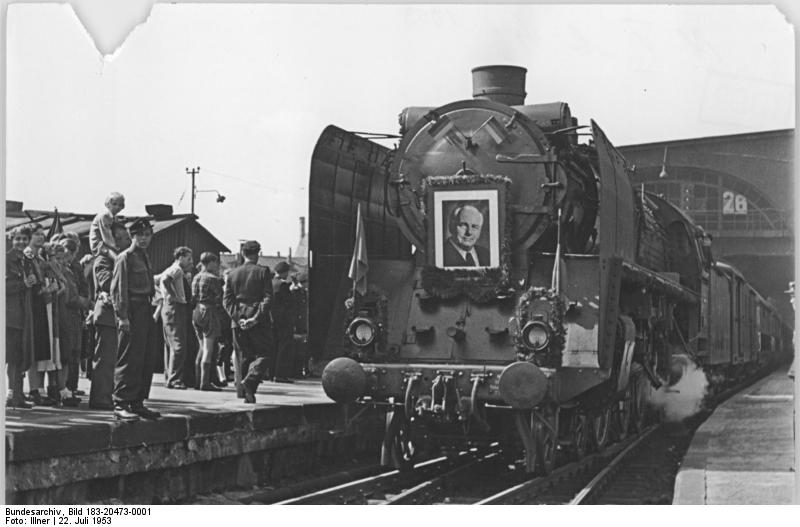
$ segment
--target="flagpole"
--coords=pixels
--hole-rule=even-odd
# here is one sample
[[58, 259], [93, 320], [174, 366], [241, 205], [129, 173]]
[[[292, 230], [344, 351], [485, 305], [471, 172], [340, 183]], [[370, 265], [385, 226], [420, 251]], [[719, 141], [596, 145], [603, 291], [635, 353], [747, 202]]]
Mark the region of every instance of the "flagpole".
[[[357, 245], [359, 242], [358, 232], [361, 224], [361, 214], [360, 201], [357, 205], [357, 214], [356, 229], [355, 244]], [[352, 281], [352, 287], [353, 307], [355, 313], [356, 291], [356, 281], [354, 278]], [[354, 254], [356, 249], [354, 245]]]
[[368, 268], [368, 261], [366, 247], [365, 231], [361, 209], [360, 201], [357, 205], [357, 211], [355, 235], [355, 241], [353, 249], [353, 253], [348, 274], [349, 278], [353, 281], [353, 299], [359, 291], [362, 295], [366, 294], [367, 285], [366, 280], [366, 275]]
[[557, 243], [552, 277], [551, 278], [551, 287], [556, 293], [560, 293], [560, 263], [562, 247], [561, 246], [561, 215], [562, 209], [558, 208], [557, 225]]

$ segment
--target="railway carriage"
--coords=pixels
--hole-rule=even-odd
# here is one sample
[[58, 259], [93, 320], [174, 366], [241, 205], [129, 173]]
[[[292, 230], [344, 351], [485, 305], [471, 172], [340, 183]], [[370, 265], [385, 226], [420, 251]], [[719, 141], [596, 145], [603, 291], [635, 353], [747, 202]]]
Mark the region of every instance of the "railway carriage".
[[[713, 380], [721, 382], [732, 368], [741, 373], [784, 352], [786, 331], [772, 306], [752, 289], [735, 269], [712, 258], [710, 237], [676, 206], [633, 185], [634, 172], [596, 123], [580, 126], [566, 103], [525, 104], [525, 68], [491, 65], [473, 69], [473, 98], [436, 107], [410, 107], [400, 113], [400, 143], [394, 150], [334, 126], [324, 130], [312, 157], [310, 193], [310, 345], [335, 358], [323, 370], [323, 387], [332, 400], [381, 406], [388, 410], [382, 462], [409, 469], [421, 448], [432, 447], [450, 451], [478, 443], [499, 442], [510, 457], [522, 456], [526, 470], [549, 473], [559, 450], [579, 456], [642, 427], [653, 390], [675, 379], [676, 363], [689, 358], [711, 370]], [[353, 249], [355, 210], [362, 206], [369, 259], [368, 290], [357, 293], [346, 275]]]

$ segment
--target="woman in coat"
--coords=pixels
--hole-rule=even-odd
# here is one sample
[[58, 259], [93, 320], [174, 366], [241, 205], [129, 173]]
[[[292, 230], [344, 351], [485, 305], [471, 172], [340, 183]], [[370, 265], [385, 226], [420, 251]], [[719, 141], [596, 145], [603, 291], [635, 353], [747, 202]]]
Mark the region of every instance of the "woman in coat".
[[59, 284], [52, 278], [52, 274], [48, 271], [44, 254], [45, 231], [41, 225], [35, 223], [31, 228], [31, 235], [29, 245], [24, 249], [23, 253], [37, 280], [32, 289], [32, 316], [33, 342], [31, 348], [31, 360], [28, 375], [30, 401], [37, 405], [52, 406], [57, 402], [39, 392], [44, 386], [44, 373], [53, 366], [52, 360], [53, 348], [58, 344], [53, 340], [52, 321], [52, 306], [53, 300], [59, 289]]
[[89, 306], [88, 298], [80, 294], [80, 282], [71, 265], [78, 251], [78, 246], [76, 242], [68, 237], [58, 242], [63, 249], [55, 253], [57, 266], [65, 287], [65, 293], [60, 297], [59, 306], [59, 337], [62, 368], [58, 377], [58, 393], [61, 403], [65, 406], [77, 406], [81, 400], [66, 386], [70, 375], [78, 370], [81, 351], [83, 324], [85, 313]]
[[23, 252], [30, 242], [31, 229], [25, 226], [14, 229], [10, 234], [12, 246], [7, 255], [6, 264], [6, 358], [9, 394], [6, 403], [6, 407], [23, 408], [30, 408], [29, 404], [25, 402], [23, 390], [23, 373], [30, 365], [33, 354], [32, 288], [37, 284], [37, 278], [30, 263]]

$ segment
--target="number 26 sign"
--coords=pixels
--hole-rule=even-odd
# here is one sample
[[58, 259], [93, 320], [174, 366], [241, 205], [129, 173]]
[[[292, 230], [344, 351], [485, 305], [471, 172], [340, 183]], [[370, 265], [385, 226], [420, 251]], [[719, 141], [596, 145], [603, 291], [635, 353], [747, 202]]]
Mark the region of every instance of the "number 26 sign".
[[723, 208], [722, 210], [723, 214], [740, 215], [747, 214], [748, 210], [747, 198], [743, 195], [735, 193], [731, 191], [723, 191]]

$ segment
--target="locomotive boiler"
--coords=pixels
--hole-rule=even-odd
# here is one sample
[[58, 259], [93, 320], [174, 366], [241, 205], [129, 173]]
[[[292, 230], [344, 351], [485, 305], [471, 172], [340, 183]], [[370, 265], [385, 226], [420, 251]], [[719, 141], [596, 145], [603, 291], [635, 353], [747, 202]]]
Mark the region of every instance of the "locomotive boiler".
[[[323, 387], [332, 400], [381, 406], [387, 409], [382, 462], [405, 470], [422, 448], [460, 449], [466, 445], [499, 442], [511, 458], [523, 457], [526, 470], [547, 473], [553, 468], [558, 450], [579, 456], [643, 426], [651, 393], [669, 379], [677, 355], [705, 365], [728, 366], [732, 360], [731, 344], [718, 335], [738, 333], [731, 309], [748, 309], [772, 325], [748, 327], [741, 347], [765, 349], [736, 363], [760, 362], [781, 348], [782, 331], [775, 312], [733, 269], [712, 261], [709, 237], [678, 208], [632, 184], [633, 171], [595, 122], [581, 126], [566, 103], [525, 104], [525, 69], [513, 66], [487, 66], [473, 69], [473, 98], [435, 107], [409, 107], [400, 114], [400, 141], [394, 150], [332, 126], [324, 131], [313, 154], [310, 187], [311, 345], [336, 358], [323, 370]], [[347, 278], [357, 205], [363, 209], [369, 264], [366, 291], [357, 292]], [[733, 306], [735, 283], [742, 289], [742, 306]], [[728, 316], [727, 329], [719, 329], [714, 319]]]

